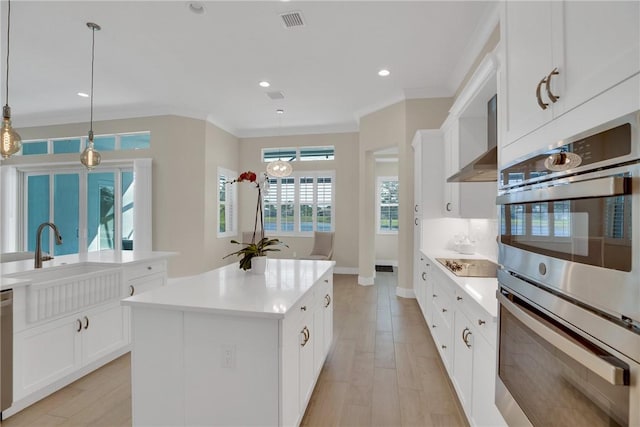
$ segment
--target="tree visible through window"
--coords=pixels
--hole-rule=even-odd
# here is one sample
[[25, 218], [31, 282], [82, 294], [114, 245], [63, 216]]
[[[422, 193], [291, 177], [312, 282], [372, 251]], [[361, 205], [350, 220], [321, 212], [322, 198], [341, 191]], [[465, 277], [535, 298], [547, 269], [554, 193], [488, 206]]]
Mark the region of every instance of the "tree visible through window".
[[378, 189], [377, 193], [378, 205], [378, 231], [381, 233], [397, 233], [399, 226], [398, 216], [399, 194], [398, 192], [399, 186], [397, 177], [378, 177]]

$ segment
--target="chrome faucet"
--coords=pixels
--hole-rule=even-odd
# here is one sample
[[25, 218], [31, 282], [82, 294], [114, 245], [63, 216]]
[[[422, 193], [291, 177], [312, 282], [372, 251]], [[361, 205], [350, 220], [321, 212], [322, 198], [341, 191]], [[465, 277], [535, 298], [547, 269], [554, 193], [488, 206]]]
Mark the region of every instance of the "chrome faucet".
[[[35, 261], [34, 268], [42, 268], [42, 264], [43, 260], [41, 246], [41, 237], [43, 229], [47, 226], [51, 227], [53, 229], [55, 236], [56, 245], [62, 244], [62, 238], [57, 227], [54, 223], [50, 222], [44, 222], [37, 227], [36, 238], [35, 257]], [[48, 257], [47, 260], [54, 258], [52, 257]]]

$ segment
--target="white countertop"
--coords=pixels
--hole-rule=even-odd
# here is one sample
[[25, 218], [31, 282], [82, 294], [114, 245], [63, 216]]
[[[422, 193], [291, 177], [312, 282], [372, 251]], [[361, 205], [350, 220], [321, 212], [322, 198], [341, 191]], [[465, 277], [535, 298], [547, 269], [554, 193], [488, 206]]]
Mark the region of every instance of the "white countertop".
[[[106, 250], [104, 251], [97, 251], [84, 254], [75, 254], [55, 256], [52, 260], [47, 261], [43, 261], [42, 272], [46, 272], [46, 268], [52, 268], [82, 263], [99, 264], [103, 264], [106, 266], [117, 266], [154, 260], [167, 258], [177, 254], [173, 252], [147, 251], [120, 251]], [[23, 260], [3, 263], [0, 264], [0, 290], [9, 289], [13, 287], [24, 286], [32, 283], [27, 280], [5, 277], [10, 275], [34, 270], [34, 259]]]
[[[459, 277], [454, 274], [443, 265], [435, 259], [438, 258], [473, 259], [488, 259], [487, 257], [477, 254], [471, 255], [461, 254], [457, 252], [448, 250], [441, 250], [443, 251], [421, 252], [432, 261], [432, 265], [444, 272], [447, 277], [466, 293], [485, 311], [495, 318], [497, 317], [497, 307], [496, 292], [498, 288], [497, 278]], [[490, 261], [496, 262], [494, 259]]]
[[165, 309], [275, 318], [282, 318], [312, 287], [321, 277], [335, 265], [335, 261], [319, 261], [284, 259], [268, 259], [266, 274], [255, 274], [239, 269], [236, 262], [212, 271], [174, 281], [171, 285], [160, 288], [123, 300], [122, 304], [136, 307], [159, 308]]

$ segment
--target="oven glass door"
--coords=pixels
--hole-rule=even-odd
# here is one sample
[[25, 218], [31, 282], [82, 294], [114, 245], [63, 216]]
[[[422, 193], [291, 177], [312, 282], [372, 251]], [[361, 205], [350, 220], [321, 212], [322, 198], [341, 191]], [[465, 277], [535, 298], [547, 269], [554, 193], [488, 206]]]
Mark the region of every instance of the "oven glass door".
[[498, 375], [531, 423], [535, 426], [625, 426], [629, 424], [629, 366], [623, 362], [571, 331], [555, 320], [513, 295], [508, 298], [499, 293], [500, 307], [500, 325]]
[[505, 204], [501, 205], [500, 241], [504, 244], [527, 251], [556, 258], [589, 265], [628, 272], [632, 270], [632, 198], [631, 193], [606, 197], [594, 197], [545, 201], [530, 201], [521, 203]]

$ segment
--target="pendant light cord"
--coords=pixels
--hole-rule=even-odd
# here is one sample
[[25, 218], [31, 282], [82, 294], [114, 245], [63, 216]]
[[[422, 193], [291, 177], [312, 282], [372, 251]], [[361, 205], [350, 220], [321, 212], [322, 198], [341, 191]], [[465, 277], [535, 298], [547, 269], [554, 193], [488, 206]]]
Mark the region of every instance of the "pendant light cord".
[[12, 1], [8, 0], [8, 4], [7, 27], [7, 43], [6, 66], [6, 70], [5, 93], [5, 97], [6, 101], [5, 105], [8, 106], [8, 102], [9, 80], [9, 67], [10, 45], [10, 24], [11, 6], [11, 2]]
[[93, 102], [94, 80], [94, 68], [95, 46], [95, 27], [92, 27], [92, 45], [91, 68], [91, 76], [90, 99], [90, 127], [91, 139], [93, 139], [93, 131], [92, 127], [93, 117]]

